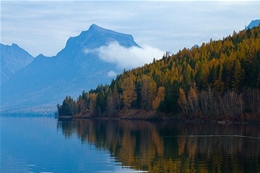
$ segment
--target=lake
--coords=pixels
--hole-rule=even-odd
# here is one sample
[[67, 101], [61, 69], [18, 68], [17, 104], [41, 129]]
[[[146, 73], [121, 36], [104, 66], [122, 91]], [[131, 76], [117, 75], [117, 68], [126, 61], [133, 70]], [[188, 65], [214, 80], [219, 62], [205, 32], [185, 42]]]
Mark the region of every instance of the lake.
[[56, 173], [93, 172], [171, 172], [223, 172], [227, 173], [252, 172], [260, 172], [260, 127], [255, 125], [230, 125], [208, 124], [180, 124], [168, 122], [157, 122], [117, 120], [111, 121], [106, 120], [68, 119], [62, 120], [44, 116], [33, 117], [23, 116], [1, 116], [1, 173], [48, 173], [52, 172]]

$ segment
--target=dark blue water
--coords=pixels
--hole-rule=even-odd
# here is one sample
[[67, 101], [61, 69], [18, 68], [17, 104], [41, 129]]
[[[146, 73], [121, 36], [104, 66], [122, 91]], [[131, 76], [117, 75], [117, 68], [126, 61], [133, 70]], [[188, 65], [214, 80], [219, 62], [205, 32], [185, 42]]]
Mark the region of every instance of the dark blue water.
[[21, 173], [36, 172], [34, 173], [43, 172], [67, 173], [82, 172], [133, 172], [129, 168], [121, 166], [121, 163], [116, 161], [107, 150], [103, 149], [97, 148], [91, 144], [81, 142], [78, 138], [76, 134], [72, 134], [69, 138], [63, 135], [61, 129], [57, 129], [57, 119], [44, 117], [35, 118], [27, 117], [20, 118], [16, 117], [1, 117], [1, 173], [15, 173], [13, 172]]
[[48, 173], [53, 172], [57, 173], [84, 172], [154, 172], [232, 172], [236, 173], [241, 172], [260, 172], [260, 126], [238, 125], [198, 124], [181, 124], [161, 122], [129, 121], [74, 120], [61, 120], [50, 117], [14, 117], [1, 116], [1, 173], [28, 173], [37, 172]]

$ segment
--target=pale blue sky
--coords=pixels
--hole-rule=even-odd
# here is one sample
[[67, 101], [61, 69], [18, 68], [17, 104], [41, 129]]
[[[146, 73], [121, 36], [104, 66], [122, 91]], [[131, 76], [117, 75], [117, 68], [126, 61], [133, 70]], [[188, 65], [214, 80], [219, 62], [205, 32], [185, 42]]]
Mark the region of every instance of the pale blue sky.
[[240, 31], [253, 20], [260, 18], [260, 1], [217, 1], [213, 2], [205, 1], [127, 1], [64, 1], [1, 1], [1, 43], [10, 45], [14, 42], [34, 56], [36, 56], [41, 53], [47, 56], [54, 56], [65, 46], [66, 42], [69, 37], [79, 35], [81, 31], [88, 30], [89, 26], [94, 23], [102, 27], [133, 35], [136, 42], [140, 45], [147, 45], [165, 51], [169, 51], [175, 53], [180, 49], [185, 47], [189, 48], [195, 44], [201, 45], [202, 42], [208, 42], [210, 38], [215, 39], [221, 39], [234, 31]]

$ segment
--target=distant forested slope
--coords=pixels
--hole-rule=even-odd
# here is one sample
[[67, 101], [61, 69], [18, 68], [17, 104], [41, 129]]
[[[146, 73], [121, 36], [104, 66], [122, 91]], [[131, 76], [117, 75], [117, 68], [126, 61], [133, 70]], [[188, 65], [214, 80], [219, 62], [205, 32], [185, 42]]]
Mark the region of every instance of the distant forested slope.
[[155, 60], [151, 63], [129, 71], [125, 71], [114, 80], [113, 80], [109, 86], [99, 86], [95, 89], [88, 92], [83, 91], [81, 95], [75, 100], [68, 96], [64, 100], [62, 105], [57, 105], [59, 115], [80, 116], [97, 116], [118, 117], [120, 112], [127, 112], [133, 110], [141, 110], [171, 117], [182, 117], [216, 119], [229, 119], [242, 120], [247, 119], [260, 120], [260, 26], [247, 30], [243, 30], [238, 33], [234, 31], [232, 35], [217, 41], [210, 40], [208, 43], [204, 43], [200, 46], [189, 49], [185, 48], [177, 53], [170, 56], [166, 55], [160, 60]]

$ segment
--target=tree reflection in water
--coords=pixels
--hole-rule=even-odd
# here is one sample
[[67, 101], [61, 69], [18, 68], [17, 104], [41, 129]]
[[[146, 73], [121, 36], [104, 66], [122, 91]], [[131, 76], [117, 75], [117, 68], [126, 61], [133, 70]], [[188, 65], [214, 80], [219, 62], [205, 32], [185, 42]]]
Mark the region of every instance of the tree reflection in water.
[[178, 124], [162, 122], [130, 121], [121, 120], [119, 121], [75, 119], [68, 120], [58, 120], [57, 128], [62, 130], [64, 136], [68, 138], [75, 133], [84, 144], [86, 142], [94, 145], [98, 149], [107, 150], [111, 153], [111, 157], [115, 157], [124, 166], [129, 166], [138, 170], [145, 170], [156, 173], [161, 172], [260, 172], [260, 126], [254, 126], [205, 124]]

